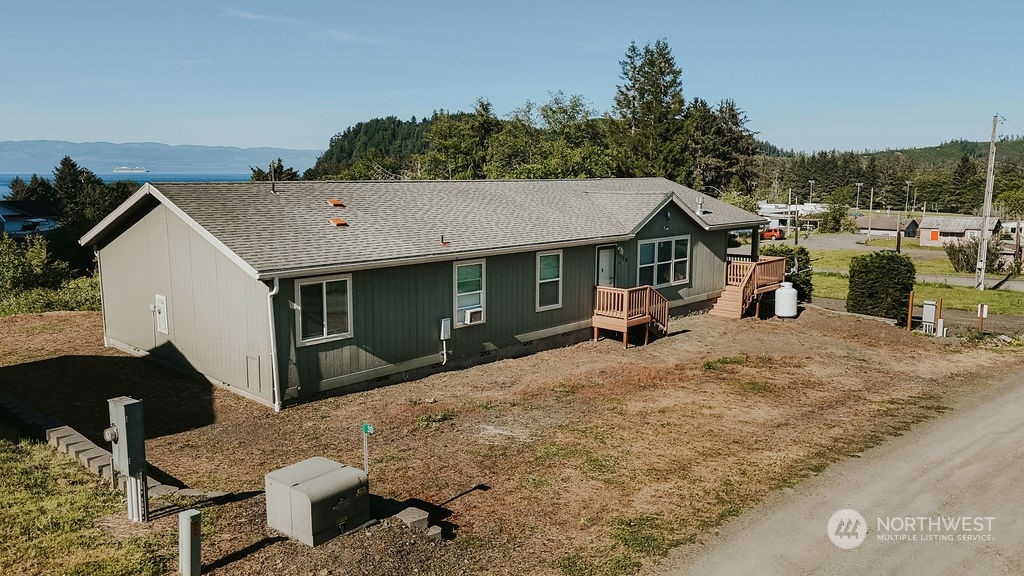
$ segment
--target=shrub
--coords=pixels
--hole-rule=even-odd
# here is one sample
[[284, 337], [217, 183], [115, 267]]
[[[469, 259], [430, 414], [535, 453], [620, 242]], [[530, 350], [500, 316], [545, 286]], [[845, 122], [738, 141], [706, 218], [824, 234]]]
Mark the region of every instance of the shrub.
[[[981, 242], [980, 238], [972, 238], [959, 242], [948, 242], [943, 245], [954, 271], [964, 273], [975, 272]], [[1000, 245], [998, 239], [993, 237], [990, 240], [986, 256], [986, 272], [1000, 272], [1003, 268], [1000, 263]]]
[[798, 301], [805, 302], [811, 302], [813, 294], [813, 276], [811, 268], [811, 261], [809, 252], [802, 246], [793, 246], [784, 244], [761, 245], [760, 254], [768, 256], [782, 256], [786, 258], [786, 268], [785, 281], [792, 283], [798, 294]]
[[61, 310], [100, 310], [100, 293], [98, 276], [92, 276], [76, 278], [66, 282], [59, 289], [43, 288], [35, 288], [11, 293], [0, 296], [0, 316], [27, 313], [38, 313]]
[[898, 325], [905, 326], [909, 297], [914, 286], [916, 271], [913, 263], [908, 256], [895, 253], [881, 251], [852, 257], [849, 270], [849, 290], [847, 298], [847, 310], [851, 312], [895, 319]]

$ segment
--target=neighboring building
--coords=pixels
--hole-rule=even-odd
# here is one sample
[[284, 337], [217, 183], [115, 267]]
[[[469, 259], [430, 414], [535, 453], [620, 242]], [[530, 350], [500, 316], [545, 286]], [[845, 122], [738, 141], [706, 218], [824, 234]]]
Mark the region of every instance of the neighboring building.
[[30, 234], [37, 233], [45, 233], [56, 229], [60, 211], [50, 202], [38, 200], [0, 200], [0, 223], [3, 227], [3, 232], [15, 238], [23, 238]]
[[[979, 237], [982, 225], [982, 216], [927, 216], [922, 219], [920, 227], [920, 246], [941, 246], [947, 243], [958, 242]], [[1001, 225], [998, 218], [993, 217], [988, 220], [988, 231], [993, 236], [999, 232]]]
[[[105, 344], [189, 368], [250, 398], [275, 407], [338, 388], [363, 389], [379, 378], [451, 362], [468, 365], [485, 355], [522, 355], [557, 335], [582, 339], [596, 325], [595, 285], [605, 292], [652, 284], [654, 297], [672, 306], [707, 305], [726, 289], [727, 240], [730, 230], [757, 230], [764, 219], [663, 178], [539, 181], [445, 181], [166, 183], [146, 184], [80, 240], [96, 249], [102, 289]], [[451, 339], [440, 340], [448, 321]]]
[[863, 215], [856, 218], [856, 223], [859, 233], [869, 234], [873, 236], [880, 236], [895, 237], [897, 234], [897, 229], [905, 237], [916, 237], [919, 229], [918, 221], [913, 218], [907, 219], [890, 216], [876, 215]]

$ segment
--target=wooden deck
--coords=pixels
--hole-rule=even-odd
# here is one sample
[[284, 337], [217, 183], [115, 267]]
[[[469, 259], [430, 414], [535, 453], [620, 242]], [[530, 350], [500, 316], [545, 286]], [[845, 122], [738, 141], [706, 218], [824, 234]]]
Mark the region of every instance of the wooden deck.
[[726, 276], [726, 287], [709, 313], [713, 315], [731, 318], [742, 318], [752, 303], [759, 300], [762, 294], [778, 289], [785, 276], [785, 257], [761, 256], [755, 263], [750, 257], [731, 257], [727, 263]]
[[645, 326], [645, 345], [649, 340], [649, 335], [652, 331], [662, 336], [668, 333], [669, 304], [667, 300], [650, 285], [633, 288], [617, 288], [600, 286], [596, 288], [595, 306], [593, 318], [594, 339], [597, 340], [599, 328], [621, 332], [625, 349], [628, 344], [628, 328], [639, 325]]

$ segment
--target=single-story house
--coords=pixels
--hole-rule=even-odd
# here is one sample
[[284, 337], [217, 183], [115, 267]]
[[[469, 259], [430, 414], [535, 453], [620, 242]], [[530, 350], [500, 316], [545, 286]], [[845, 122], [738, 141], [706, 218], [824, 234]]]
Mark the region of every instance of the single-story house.
[[[920, 228], [920, 246], [941, 246], [947, 243], [961, 241], [980, 237], [980, 233], [982, 226], [982, 216], [936, 216], [923, 217]], [[993, 217], [988, 220], [988, 232], [993, 236], [999, 233], [1001, 225], [998, 218]]]
[[897, 229], [905, 237], [916, 237], [919, 229], [918, 221], [913, 218], [908, 219], [882, 215], [861, 215], [856, 218], [856, 223], [859, 233], [868, 234], [875, 236], [883, 236], [894, 237], [898, 234]]
[[[727, 263], [727, 238], [733, 229], [758, 230], [764, 219], [663, 178], [525, 181], [432, 181], [147, 183], [79, 240], [96, 251], [101, 283], [105, 344], [189, 369], [244, 396], [275, 407], [335, 389], [361, 389], [384, 377], [479, 361], [481, 356], [522, 354], [558, 336], [585, 337], [599, 328], [625, 332], [641, 317], [649, 328], [666, 329], [668, 308], [712, 303], [726, 292], [742, 291], [744, 308], [754, 293], [777, 287], [783, 264], [767, 257], [759, 263], [756, 233], [751, 257]], [[757, 285], [746, 284], [762, 266], [778, 267], [778, 278], [762, 274]]]

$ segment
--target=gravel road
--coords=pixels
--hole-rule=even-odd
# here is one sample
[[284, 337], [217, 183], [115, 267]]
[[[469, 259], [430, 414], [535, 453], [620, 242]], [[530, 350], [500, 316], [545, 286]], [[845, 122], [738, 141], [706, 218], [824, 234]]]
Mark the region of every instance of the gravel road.
[[[1024, 490], [1020, 482], [1024, 467], [1024, 373], [1002, 373], [989, 384], [959, 396], [949, 412], [861, 455], [829, 467], [824, 473], [792, 489], [785, 490], [761, 506], [741, 515], [705, 544], [680, 547], [650, 573], [665, 575], [715, 575], [906, 574], [911, 575], [1024, 574]], [[868, 529], [861, 546], [842, 550], [829, 539], [826, 526], [832, 514], [842, 509], [855, 509], [865, 518]], [[924, 530], [904, 528], [907, 518], [946, 519], [967, 517], [984, 519], [980, 530]]]

